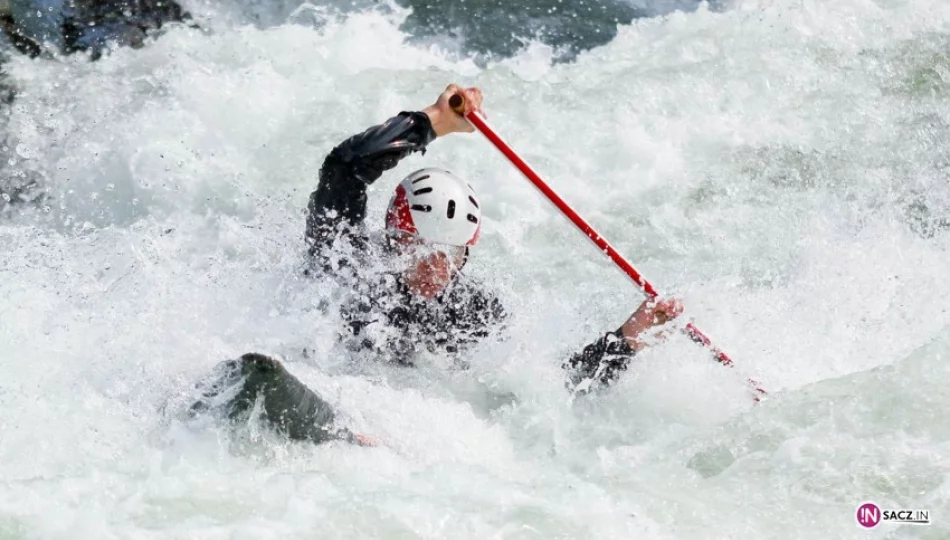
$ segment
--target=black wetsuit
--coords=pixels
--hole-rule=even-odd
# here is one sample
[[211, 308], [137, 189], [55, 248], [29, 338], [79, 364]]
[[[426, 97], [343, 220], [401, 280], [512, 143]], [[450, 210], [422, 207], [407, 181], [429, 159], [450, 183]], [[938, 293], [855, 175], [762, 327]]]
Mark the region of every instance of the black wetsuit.
[[423, 350], [453, 354], [497, 330], [506, 318], [505, 310], [497, 298], [464, 274], [459, 274], [451, 285], [438, 297], [428, 300], [412, 295], [403, 282], [400, 273], [385, 267], [385, 261], [390, 260], [385, 242], [371, 242], [364, 226], [367, 201], [367, 187], [411, 153], [423, 150], [435, 138], [428, 117], [420, 112], [404, 113], [349, 139], [332, 150], [321, 168], [319, 186], [310, 196], [306, 233], [313, 273], [335, 279], [355, 293], [342, 309], [342, 317], [349, 329], [343, 336], [350, 348], [375, 358], [411, 366], [414, 354]]
[[[406, 156], [424, 149], [436, 137], [427, 116], [419, 112], [403, 112], [384, 123], [348, 139], [331, 151], [321, 168], [319, 185], [309, 200], [306, 238], [312, 263], [308, 272], [321, 279], [335, 279], [352, 291], [352, 300], [344, 304], [341, 315], [347, 326], [340, 336], [351, 349], [369, 357], [410, 366], [419, 350], [456, 355], [465, 347], [499, 330], [506, 317], [505, 309], [496, 297], [462, 273], [440, 296], [430, 300], [415, 297], [407, 290], [398, 273], [378, 270], [378, 262], [385, 259], [386, 244], [373, 242], [364, 229], [367, 201], [367, 187]], [[634, 352], [619, 335], [619, 330], [607, 334], [568, 359], [563, 365], [569, 373], [568, 387], [586, 390], [585, 380], [609, 385], [627, 365]], [[306, 408], [289, 412], [283, 405], [289, 399], [279, 398], [281, 415], [297, 415], [296, 424], [318, 424], [320, 433], [331, 433], [332, 410], [318, 397], [307, 389]], [[272, 400], [273, 390], [286, 383], [289, 392], [299, 392], [303, 385], [285, 370], [272, 370], [269, 377], [247, 378], [241, 393], [242, 399], [256, 395]], [[241, 364], [260, 361], [245, 354], [234, 369], [254, 372], [257, 367], [241, 368]], [[277, 426], [291, 437], [315, 440], [313, 436], [297, 437], [292, 430]], [[267, 385], [268, 391], [256, 391], [250, 385]], [[311, 407], [311, 403], [323, 403], [322, 407]]]

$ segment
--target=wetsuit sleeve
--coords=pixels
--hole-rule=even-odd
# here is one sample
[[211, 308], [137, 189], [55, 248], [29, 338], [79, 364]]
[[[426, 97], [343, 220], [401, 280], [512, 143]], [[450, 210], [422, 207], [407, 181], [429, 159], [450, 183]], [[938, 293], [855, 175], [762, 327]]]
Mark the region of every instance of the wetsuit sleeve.
[[623, 338], [621, 329], [609, 332], [596, 341], [588, 345], [581, 351], [575, 354], [561, 366], [569, 372], [568, 381], [570, 389], [582, 392], [587, 391], [593, 383], [597, 382], [606, 386], [616, 380], [620, 371], [626, 370], [631, 359], [636, 353]]
[[386, 171], [393, 168], [402, 159], [416, 151], [422, 151], [436, 136], [427, 115], [421, 112], [403, 112], [384, 123], [370, 128], [362, 133], [349, 138], [331, 151], [321, 167], [318, 187], [311, 195], [308, 207], [306, 237], [311, 254], [329, 245], [340, 232], [350, 232], [362, 223], [365, 217], [367, 200], [366, 189]]

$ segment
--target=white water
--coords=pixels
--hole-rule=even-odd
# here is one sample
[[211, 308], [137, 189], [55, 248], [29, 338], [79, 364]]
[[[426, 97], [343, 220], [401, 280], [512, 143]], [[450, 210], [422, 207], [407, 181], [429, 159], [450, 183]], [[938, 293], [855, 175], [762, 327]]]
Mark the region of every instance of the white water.
[[[242, 27], [198, 14], [213, 34], [178, 28], [141, 51], [121, 50], [101, 62], [13, 60], [8, 69], [22, 89], [7, 127], [16, 140], [14, 167], [41, 174], [51, 197], [47, 211], [14, 210], [0, 225], [0, 538], [946, 538], [950, 533], [950, 393], [946, 390], [950, 291], [950, 233], [918, 234], [905, 212], [920, 197], [936, 217], [950, 217], [947, 146], [950, 141], [950, 5], [943, 1], [845, 0], [838, 2], [741, 2], [728, 12], [680, 14], [623, 27], [613, 43], [552, 68], [541, 45], [482, 71], [470, 61], [403, 44], [399, 17], [367, 13], [321, 26]], [[370, 376], [338, 370], [333, 321], [315, 307], [326, 286], [301, 278], [303, 211], [323, 156], [340, 140], [401, 110], [423, 107], [451, 80], [484, 87], [490, 120], [557, 188], [658, 286], [685, 299], [690, 317], [771, 390], [771, 400], [751, 407], [738, 374], [716, 364], [679, 336], [647, 352], [609, 393], [569, 405], [558, 366], [564, 356], [619, 322], [641, 301], [637, 292], [571, 229], [486, 143], [474, 135], [437, 141], [425, 157], [412, 157], [372, 189], [370, 216], [379, 216], [399, 175], [422, 165], [447, 165], [474, 180], [489, 217], [471, 270], [497, 288], [514, 316], [508, 340], [474, 350], [468, 373], [379, 371]], [[385, 438], [386, 448], [288, 445], [263, 434], [233, 441], [223, 429], [181, 425], [172, 412], [187, 404], [193, 382], [218, 362], [249, 350], [282, 355], [294, 373], [334, 402], [352, 427]], [[885, 507], [929, 508], [936, 523], [928, 528], [857, 528], [853, 510], [866, 499]], [[509, 391], [518, 404], [491, 410], [490, 396]]]

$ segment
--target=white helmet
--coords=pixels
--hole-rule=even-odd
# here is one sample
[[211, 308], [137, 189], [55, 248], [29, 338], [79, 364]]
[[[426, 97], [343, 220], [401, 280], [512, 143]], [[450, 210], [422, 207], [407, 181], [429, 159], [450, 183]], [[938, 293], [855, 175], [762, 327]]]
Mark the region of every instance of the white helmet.
[[417, 170], [400, 182], [389, 204], [386, 219], [386, 226], [389, 231], [401, 231], [412, 235], [426, 242], [458, 246], [472, 246], [477, 242], [480, 233], [481, 215], [479, 203], [471, 186], [449, 171], [435, 168]]

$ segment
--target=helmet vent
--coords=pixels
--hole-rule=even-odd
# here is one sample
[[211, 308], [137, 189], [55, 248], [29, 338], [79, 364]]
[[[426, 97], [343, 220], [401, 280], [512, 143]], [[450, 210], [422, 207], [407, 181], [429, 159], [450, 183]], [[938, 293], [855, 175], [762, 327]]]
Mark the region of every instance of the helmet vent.
[[478, 219], [472, 214], [468, 214], [467, 217], [467, 219], [469, 222], [476, 223], [478, 222]]
[[456, 206], [456, 204], [454, 200], [449, 200], [447, 210], [447, 217], [450, 219], [454, 218]]
[[415, 184], [430, 177], [430, 175], [424, 175], [412, 181], [412, 184]]
[[432, 192], [434, 188], [430, 187], [425, 187], [420, 189], [413, 192], [414, 195], [419, 195]]
[[411, 206], [411, 209], [414, 210], [425, 212], [430, 212], [433, 208], [429, 205], [425, 205], [415, 204]]
[[479, 208], [479, 206], [476, 200], [471, 196], [469, 196], [469, 199], [473, 205], [477, 208]]

